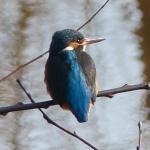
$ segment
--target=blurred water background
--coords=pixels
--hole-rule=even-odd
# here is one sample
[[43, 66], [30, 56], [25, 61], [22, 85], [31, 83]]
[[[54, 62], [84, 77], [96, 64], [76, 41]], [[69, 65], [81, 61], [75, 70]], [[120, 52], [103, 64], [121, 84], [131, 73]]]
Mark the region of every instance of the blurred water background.
[[[150, 27], [150, 10], [148, 6], [150, 2], [145, 0], [111, 0], [99, 15], [89, 24], [80, 31], [88, 37], [105, 37], [107, 40], [99, 44], [93, 45], [87, 48], [87, 52], [92, 56], [95, 61], [97, 69], [97, 74], [100, 84], [101, 90], [118, 87], [127, 83], [132, 84], [142, 83], [145, 81], [150, 81]], [[78, 0], [74, 1], [66, 0], [59, 1], [41, 0], [0, 0], [0, 77], [2, 77], [18, 66], [24, 63], [47, 50], [51, 41], [51, 37], [54, 32], [65, 28], [71, 28], [75, 29], [81, 25], [98, 7], [104, 3], [104, 0], [97, 1], [95, 0]], [[143, 121], [143, 131], [142, 150], [150, 150], [150, 117], [149, 113], [150, 101], [150, 94], [146, 91], [136, 91], [116, 95], [113, 99], [103, 98], [98, 98], [95, 106], [90, 115], [89, 121], [83, 124], [79, 124], [70, 112], [64, 111], [57, 106], [45, 110], [51, 119], [70, 130], [75, 132], [100, 149], [105, 150], [135, 150], [138, 143], [138, 127], [137, 125], [139, 120]], [[89, 150], [90, 148], [51, 125], [46, 122], [38, 110], [25, 111], [10, 113], [6, 116], [0, 116], [0, 149], [5, 150]], [[0, 106], [4, 106], [14, 104], [18, 102], [29, 102], [29, 101], [16, 83], [16, 78], [20, 78], [35, 100], [40, 101], [50, 99], [48, 95], [43, 81], [45, 64], [47, 55], [42, 58], [2, 83], [0, 83]]]

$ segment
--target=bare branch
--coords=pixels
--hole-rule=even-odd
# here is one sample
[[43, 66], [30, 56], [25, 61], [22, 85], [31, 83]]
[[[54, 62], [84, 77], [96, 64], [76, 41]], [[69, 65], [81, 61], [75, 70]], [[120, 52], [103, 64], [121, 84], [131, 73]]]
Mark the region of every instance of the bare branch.
[[45, 52], [33, 59], [22, 65], [21, 65], [12, 71], [8, 74], [2, 78], [1, 77], [0, 82], [4, 81], [5, 80], [20, 70], [24, 68], [28, 65], [34, 62], [40, 58], [42, 57], [50, 51], [47, 51]]
[[139, 142], [137, 148], [137, 150], [141, 150], [141, 146], [142, 136], [142, 122], [140, 120], [138, 124], [139, 132]]
[[97, 97], [110, 97], [111, 95], [111, 97], [116, 94], [126, 92], [132, 91], [139, 90], [143, 89], [148, 90], [150, 89], [150, 84], [148, 83], [144, 84], [142, 84], [130, 85], [126, 84], [121, 87], [108, 90], [100, 91], [98, 93]]
[[52, 100], [47, 101], [39, 102], [33, 104], [31, 103], [26, 104], [22, 103], [20, 103], [20, 102], [16, 104], [11, 106], [1, 107], [0, 110], [0, 115], [5, 115], [10, 112], [19, 111], [32, 109], [43, 108], [49, 108], [47, 107], [57, 105], [56, 101]]
[[[54, 100], [50, 100], [46, 101], [34, 103], [30, 103], [28, 104], [20, 103], [20, 102], [16, 104], [11, 106], [1, 107], [0, 108], [0, 115], [5, 115], [10, 112], [17, 111], [32, 109], [41, 108], [47, 108], [51, 106], [57, 105], [57, 102]], [[114, 95], [119, 93], [132, 91], [139, 90], [149, 90], [150, 88], [150, 84], [138, 84], [136, 85], [128, 85], [117, 88], [101, 91], [99, 91], [97, 97], [107, 97], [112, 98], [113, 95], [114, 97]]]
[[[85, 144], [92, 148], [92, 149], [97, 150], [99, 150], [94, 146], [92, 145], [88, 142], [79, 136], [75, 133], [75, 134], [64, 128], [49, 118], [44, 111], [40, 108], [38, 108], [39, 110], [42, 114], [44, 119], [49, 123], [53, 125], [66, 133], [72, 136], [81, 141]], [[35, 104], [35, 102], [31, 96], [30, 93], [28, 93], [22, 84], [18, 79], [17, 81], [21, 88], [25, 93], [32, 103]]]
[[82, 25], [75, 30], [79, 31], [81, 29], [93, 20], [96, 16], [105, 6], [109, 1], [110, 0], [108, 0], [94, 13], [85, 23], [82, 24], [84, 25]]
[[[15, 74], [16, 73], [30, 64], [34, 62], [45, 55], [49, 52], [49, 51], [50, 50], [46, 51], [40, 55], [33, 59], [24, 64], [21, 65], [6, 75], [0, 79], [0, 83], [1, 82], [7, 79], [11, 76]], [[78, 31], [86, 25], [93, 20], [96, 15], [102, 10], [109, 0], [108, 0], [104, 3], [105, 4], [101, 6], [96, 12], [97, 13], [95, 13], [91, 16], [89, 20], [88, 20], [81, 26], [76, 30]]]

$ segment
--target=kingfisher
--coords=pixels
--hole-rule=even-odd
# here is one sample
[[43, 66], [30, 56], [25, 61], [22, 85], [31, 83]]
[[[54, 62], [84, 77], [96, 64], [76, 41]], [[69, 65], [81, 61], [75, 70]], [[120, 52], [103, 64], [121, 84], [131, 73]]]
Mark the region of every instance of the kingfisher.
[[90, 55], [85, 52], [85, 47], [89, 44], [100, 42], [104, 40], [103, 38], [91, 39], [84, 37], [82, 33], [72, 29], [66, 29], [57, 31], [53, 34], [52, 39], [49, 50], [49, 56], [45, 66], [45, 78], [44, 80], [46, 84], [47, 90], [51, 97], [64, 109], [70, 110], [72, 113], [80, 123], [88, 121], [88, 115], [91, 108], [96, 100], [96, 96], [98, 91], [96, 77], [96, 70], [94, 62]]

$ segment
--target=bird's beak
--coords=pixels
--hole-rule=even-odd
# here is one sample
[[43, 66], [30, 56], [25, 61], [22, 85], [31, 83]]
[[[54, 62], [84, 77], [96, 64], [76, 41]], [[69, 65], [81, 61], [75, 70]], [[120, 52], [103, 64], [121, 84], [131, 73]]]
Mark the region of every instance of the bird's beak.
[[105, 40], [104, 38], [100, 38], [94, 39], [85, 38], [83, 42], [84, 43], [79, 44], [81, 45], [85, 45], [97, 43]]

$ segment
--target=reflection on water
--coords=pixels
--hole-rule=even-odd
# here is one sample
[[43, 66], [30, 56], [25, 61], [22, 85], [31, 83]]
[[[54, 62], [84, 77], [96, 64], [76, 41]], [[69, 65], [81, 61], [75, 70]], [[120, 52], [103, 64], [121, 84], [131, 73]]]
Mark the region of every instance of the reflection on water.
[[[143, 24], [139, 31], [138, 32], [139, 35], [143, 38], [141, 42], [141, 47], [143, 51], [142, 59], [145, 63], [144, 77], [145, 81], [150, 81], [150, 41], [149, 43], [150, 35], [150, 27], [149, 29], [150, 23], [150, 8], [149, 10], [150, 1], [148, 1], [140, 0], [140, 7], [143, 12], [144, 16], [143, 14], [142, 20]], [[144, 149], [149, 149], [149, 144], [145, 144], [145, 143], [149, 143], [150, 139], [150, 127], [149, 129], [150, 122], [149, 124], [150, 116], [150, 112], [147, 116], [148, 122], [147, 120], [147, 124], [145, 124], [145, 128], [144, 132], [143, 141], [144, 141], [143, 146]], [[150, 108], [150, 94], [149, 94], [150, 92], [147, 92], [147, 94], [145, 106], [148, 108]]]
[[[147, 81], [150, 81], [150, 41], [149, 43], [150, 35], [150, 27], [149, 29], [150, 23], [150, 10], [149, 8], [150, 2], [148, 1], [139, 0], [141, 1], [140, 7], [142, 10], [144, 14], [144, 15], [142, 19], [143, 23], [142, 27], [139, 31], [138, 33], [143, 37], [143, 39], [141, 43], [141, 46], [143, 50], [143, 53], [142, 58], [145, 63], [145, 68], [144, 73], [145, 71], [145, 75], [144, 79]], [[147, 100], [147, 106], [150, 107], [150, 95], [148, 95]], [[150, 114], [148, 118], [150, 119]]]
[[[43, 2], [39, 0], [36, 1], [32, 0], [15, 0], [8, 2], [0, 2], [0, 50], [1, 54], [0, 65], [1, 69], [0, 76], [2, 76], [17, 66], [27, 61], [48, 49], [53, 32], [65, 28], [77, 28], [91, 13], [98, 8], [99, 2], [87, 0], [81, 1], [75, 1], [72, 8], [72, 1], [65, 0], [61, 3], [57, 3], [60, 1], [51, 1], [47, 0]], [[105, 89], [120, 86], [126, 83], [139, 83], [143, 81], [144, 64], [140, 59], [143, 54], [140, 44], [140, 37], [134, 33], [141, 28], [141, 20], [142, 14], [138, 7], [139, 3], [135, 0], [131, 1], [127, 0], [123, 1], [116, 0], [110, 2], [100, 14], [88, 25], [81, 31], [87, 36], [96, 37], [101, 36], [107, 39], [105, 42], [89, 47], [87, 51], [91, 54], [95, 61], [100, 82], [101, 89]], [[72, 131], [76, 131], [76, 133], [83, 137], [101, 149], [107, 150], [126, 149], [131, 150], [136, 148], [138, 141], [138, 131], [137, 124], [139, 120], [145, 121], [145, 128], [144, 132], [145, 138], [144, 147], [148, 150], [148, 144], [149, 136], [147, 131], [148, 121], [146, 123], [145, 118], [147, 113], [144, 107], [145, 91], [140, 91], [116, 95], [111, 101], [104, 98], [98, 98], [95, 107], [91, 112], [89, 121], [84, 124], [79, 124], [74, 118], [71, 113], [62, 110], [57, 106], [53, 108], [46, 110], [50, 117], [65, 127]], [[12, 149], [23, 150], [27, 150], [34, 149], [38, 150], [53, 149], [89, 149], [87, 146], [72, 138], [49, 124], [43, 119], [41, 114], [36, 110], [11, 113], [5, 117], [1, 117], [0, 122], [1, 149], [6, 150]], [[0, 84], [0, 89], [1, 105], [10, 104], [23, 100], [28, 102], [15, 82], [15, 77], [20, 77], [35, 99], [40, 101], [45, 99], [49, 99], [43, 82], [44, 68], [47, 56], [46, 56], [35, 63], [29, 66], [23, 71], [19, 72], [16, 76]]]

